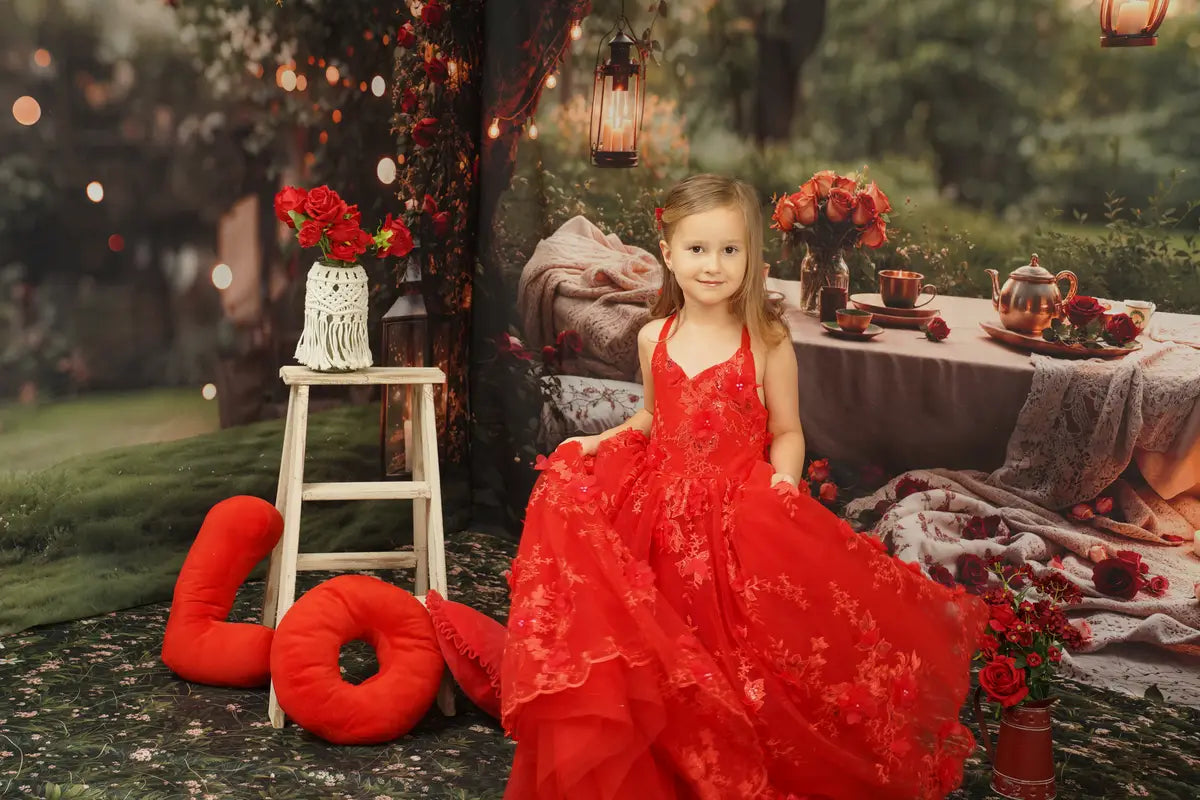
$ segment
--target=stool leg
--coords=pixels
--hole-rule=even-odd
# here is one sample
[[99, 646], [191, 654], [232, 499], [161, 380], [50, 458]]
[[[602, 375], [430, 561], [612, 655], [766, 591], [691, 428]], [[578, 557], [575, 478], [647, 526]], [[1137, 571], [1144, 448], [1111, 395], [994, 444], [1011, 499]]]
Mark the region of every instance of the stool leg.
[[[431, 489], [425, 516], [428, 556], [429, 582], [444, 597], [448, 595], [444, 545], [436, 419], [434, 403], [434, 386], [427, 384], [420, 387], [421, 436], [419, 449], [424, 477]], [[448, 671], [444, 676], [437, 697], [437, 705], [445, 716], [454, 716], [456, 712], [453, 681]]]
[[[412, 512], [413, 548], [416, 561], [415, 574], [415, 594], [423, 598], [429, 588], [428, 525], [429, 497], [418, 497], [413, 500]], [[412, 427], [412, 453], [406, 452], [406, 458], [410, 467], [413, 481], [425, 481], [428, 475], [425, 465], [423, 430], [427, 426], [419, 386], [409, 386], [405, 389], [409, 394], [410, 419]]]
[[[290, 387], [281, 454], [281, 462], [278, 480], [275, 506], [282, 516], [285, 510], [289, 467], [294, 427], [293, 413], [296, 405], [295, 400], [298, 388], [294, 385]], [[279, 584], [279, 574], [283, 544], [282, 536], [271, 552], [265, 588], [262, 623], [269, 627], [275, 627]]]
[[440, 486], [440, 473], [436, 432], [436, 419], [433, 397], [434, 387], [428, 384], [421, 387], [421, 454], [423, 470], [430, 489], [427, 518], [427, 533], [429, 557], [430, 585], [444, 596], [448, 596], [443, 529], [443, 519]]
[[[284, 527], [281, 543], [280, 571], [276, 620], [276, 627], [293, 603], [295, 597], [296, 567], [298, 551], [307, 427], [309, 388], [306, 384], [297, 387], [295, 406], [293, 413], [293, 437], [288, 457], [289, 465], [285, 492]], [[284, 714], [278, 702], [273, 681], [270, 692], [269, 715], [273, 727], [282, 728], [284, 724]]]

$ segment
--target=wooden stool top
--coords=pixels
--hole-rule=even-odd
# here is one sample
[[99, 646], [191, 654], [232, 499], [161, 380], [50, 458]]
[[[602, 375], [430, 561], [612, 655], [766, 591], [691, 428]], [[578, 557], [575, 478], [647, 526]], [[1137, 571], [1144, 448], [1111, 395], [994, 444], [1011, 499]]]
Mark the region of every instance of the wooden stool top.
[[433, 367], [371, 367], [358, 370], [339, 372], [318, 372], [299, 366], [285, 366], [280, 369], [280, 377], [286, 385], [391, 385], [414, 384], [445, 384], [446, 376], [440, 369]]

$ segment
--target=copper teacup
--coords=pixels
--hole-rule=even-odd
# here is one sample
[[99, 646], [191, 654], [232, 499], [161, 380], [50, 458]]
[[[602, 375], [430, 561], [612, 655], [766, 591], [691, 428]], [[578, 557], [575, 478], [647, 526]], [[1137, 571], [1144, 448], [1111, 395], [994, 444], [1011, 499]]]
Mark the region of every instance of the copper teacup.
[[873, 315], [869, 312], [858, 309], [847, 309], [843, 308], [836, 311], [836, 318], [837, 324], [842, 330], [855, 333], [862, 333], [866, 331], [871, 322]]
[[902, 270], [881, 270], [878, 274], [880, 295], [885, 306], [899, 308], [918, 308], [916, 300], [923, 293], [927, 293], [931, 296], [922, 305], [932, 301], [937, 292], [936, 287], [931, 284], [922, 285], [924, 274]]

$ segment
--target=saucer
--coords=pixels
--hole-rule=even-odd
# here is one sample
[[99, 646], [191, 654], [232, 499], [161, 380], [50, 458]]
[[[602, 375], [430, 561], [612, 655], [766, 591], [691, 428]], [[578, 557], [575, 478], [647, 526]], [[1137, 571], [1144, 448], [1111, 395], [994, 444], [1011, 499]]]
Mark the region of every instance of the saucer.
[[882, 298], [878, 293], [872, 294], [863, 293], [850, 296], [849, 300], [852, 306], [857, 308], [884, 316], [896, 318], [906, 318], [926, 320], [939, 314], [939, 310], [933, 304], [933, 300], [926, 301], [926, 304], [918, 307], [902, 307], [888, 306], [884, 304]]
[[884, 329], [878, 325], [873, 324], [869, 324], [864, 332], [844, 330], [835, 322], [822, 322], [821, 325], [826, 332], [836, 337], [854, 340], [868, 340], [882, 333]]

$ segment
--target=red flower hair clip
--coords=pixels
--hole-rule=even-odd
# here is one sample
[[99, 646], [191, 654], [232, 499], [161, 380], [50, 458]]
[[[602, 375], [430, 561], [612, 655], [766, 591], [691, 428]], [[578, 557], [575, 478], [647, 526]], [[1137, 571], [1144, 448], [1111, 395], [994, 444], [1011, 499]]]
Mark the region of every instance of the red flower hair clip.
[[664, 209], [661, 207], [656, 207], [655, 212], [656, 227], [661, 233], [663, 226], [663, 215]]

